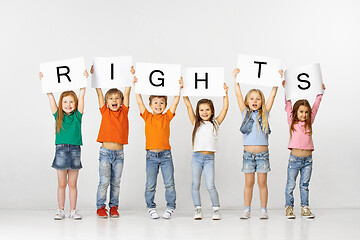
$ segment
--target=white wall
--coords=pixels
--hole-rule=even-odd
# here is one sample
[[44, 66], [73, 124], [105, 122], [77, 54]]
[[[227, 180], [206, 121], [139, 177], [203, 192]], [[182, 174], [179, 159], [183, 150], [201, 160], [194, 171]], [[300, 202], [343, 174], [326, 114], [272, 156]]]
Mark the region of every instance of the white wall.
[[[2, 109], [0, 127], [1, 137], [0, 208], [53, 208], [57, 207], [56, 192], [57, 182], [56, 171], [50, 167], [54, 156], [54, 122], [46, 95], [42, 94], [38, 77], [39, 63], [83, 56], [89, 69], [93, 56], [109, 56], [132, 55], [135, 62], [179, 63], [184, 67], [225, 67], [226, 82], [230, 87], [230, 106], [227, 117], [221, 127], [218, 152], [216, 156], [216, 184], [223, 208], [240, 208], [243, 204], [244, 176], [241, 172], [242, 160], [242, 136], [238, 130], [241, 122], [241, 116], [236, 102], [231, 73], [236, 64], [237, 53], [260, 55], [281, 58], [289, 67], [317, 62], [321, 63], [323, 78], [327, 88], [313, 128], [315, 145], [313, 173], [310, 188], [311, 206], [315, 208], [347, 208], [360, 207], [360, 189], [359, 158], [355, 150], [359, 133], [358, 126], [357, 94], [360, 87], [359, 74], [360, 37], [358, 24], [360, 20], [360, 3], [354, 0], [332, 1], [289, 1], [285, 0], [261, 1], [191, 1], [187, 0], [179, 1], [45, 1], [17, 1], [0, 2], [0, 41], [1, 97]], [[130, 128], [129, 144], [125, 148], [125, 166], [121, 183], [120, 208], [145, 208], [144, 194], [145, 173], [144, 126], [132, 91], [129, 114]], [[95, 208], [96, 192], [98, 181], [98, 157], [99, 145], [96, 141], [101, 118], [94, 89], [88, 88], [85, 99], [85, 111], [82, 128], [83, 134], [82, 161], [84, 169], [80, 170], [78, 208]], [[287, 148], [288, 137], [283, 89], [279, 89], [271, 114], [270, 158], [272, 171], [268, 174], [269, 198], [269, 208], [281, 208], [284, 204], [284, 191], [286, 180], [286, 171], [289, 152]], [[191, 159], [191, 126], [182, 100], [171, 124], [171, 141], [175, 170], [178, 208], [192, 208], [190, 163]], [[159, 179], [156, 201], [161, 208], [165, 206], [162, 179]], [[202, 198], [204, 206], [210, 206], [209, 196], [202, 184]], [[259, 207], [258, 191], [254, 189], [253, 207]], [[221, 108], [222, 99], [213, 99], [218, 113]], [[297, 207], [299, 204], [299, 188], [295, 192]], [[265, 95], [269, 96], [270, 88], [263, 88]]]

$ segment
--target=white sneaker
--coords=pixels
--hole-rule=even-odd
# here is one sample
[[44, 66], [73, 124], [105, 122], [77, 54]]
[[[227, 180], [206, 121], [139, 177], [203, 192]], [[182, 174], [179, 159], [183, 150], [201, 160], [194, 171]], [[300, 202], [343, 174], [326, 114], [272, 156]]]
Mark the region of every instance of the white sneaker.
[[57, 211], [55, 215], [54, 216], [54, 220], [61, 220], [65, 218], [65, 211], [62, 209], [57, 209]]
[[77, 210], [72, 210], [71, 209], [69, 218], [73, 218], [75, 220], [81, 220], [82, 218], [82, 217]]
[[195, 220], [201, 220], [203, 218], [201, 206], [197, 206], [199, 207], [196, 207], [194, 217]]
[[250, 218], [250, 209], [246, 208], [246, 210], [245, 208], [241, 216], [240, 215], [240, 219], [246, 219]]
[[218, 207], [213, 207], [213, 212], [212, 219], [215, 220], [221, 220], [220, 208]]
[[172, 216], [172, 214], [174, 210], [172, 209], [168, 209], [168, 207], [162, 216], [164, 219], [170, 219]]
[[260, 212], [260, 219], [268, 219], [268, 214], [266, 209], [261, 209]]
[[159, 216], [155, 208], [149, 208], [148, 211], [150, 215], [150, 218], [153, 219], [158, 219], [159, 217]]

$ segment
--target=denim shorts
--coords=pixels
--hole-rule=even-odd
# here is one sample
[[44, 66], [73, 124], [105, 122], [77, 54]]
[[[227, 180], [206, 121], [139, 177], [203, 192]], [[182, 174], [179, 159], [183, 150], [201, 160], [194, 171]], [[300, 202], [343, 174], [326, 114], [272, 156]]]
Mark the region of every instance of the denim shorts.
[[270, 169], [269, 156], [269, 152], [268, 150], [260, 153], [251, 153], [244, 150], [243, 159], [243, 167], [241, 171], [245, 173], [252, 173], [256, 172], [261, 173], [266, 173], [272, 170]]
[[81, 148], [79, 145], [65, 144], [60, 144], [56, 145], [56, 150], [55, 157], [52, 164], [52, 167], [58, 170], [63, 170], [74, 169], [74, 170], [83, 168], [82, 167], [81, 160], [80, 161], [81, 152]]

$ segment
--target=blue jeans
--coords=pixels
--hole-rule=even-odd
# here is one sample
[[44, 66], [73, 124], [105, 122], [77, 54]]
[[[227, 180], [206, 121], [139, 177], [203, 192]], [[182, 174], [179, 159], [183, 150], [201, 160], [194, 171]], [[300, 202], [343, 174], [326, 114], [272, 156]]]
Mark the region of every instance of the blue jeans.
[[298, 157], [290, 154], [289, 162], [287, 172], [287, 182], [286, 186], [285, 193], [286, 206], [294, 206], [293, 190], [295, 189], [296, 183], [296, 179], [300, 171], [300, 182], [299, 186], [300, 188], [301, 206], [309, 206], [309, 184], [311, 176], [312, 170], [312, 155], [305, 157]]
[[192, 196], [194, 203], [195, 207], [201, 206], [200, 194], [199, 189], [200, 189], [201, 177], [203, 171], [204, 175], [207, 191], [208, 190], [213, 207], [220, 207], [219, 201], [219, 197], [214, 183], [215, 176], [214, 159], [214, 154], [202, 154], [194, 151], [192, 158]]
[[100, 207], [106, 206], [106, 198], [108, 186], [110, 185], [110, 198], [109, 207], [118, 206], [119, 204], [120, 181], [122, 173], [124, 161], [124, 154], [123, 149], [119, 150], [111, 150], [101, 147], [100, 146], [99, 167], [99, 173], [100, 181], [98, 186], [97, 195], [97, 209], [102, 208]]
[[146, 160], [146, 182], [145, 197], [146, 203], [148, 208], [155, 208], [156, 206], [154, 200], [156, 189], [157, 182], [157, 178], [159, 171], [159, 167], [161, 167], [161, 170], [165, 187], [165, 198], [167, 202], [167, 208], [172, 209], [176, 209], [176, 195], [174, 179], [174, 169], [171, 152], [170, 150], [166, 150], [161, 152], [152, 152], [147, 149]]

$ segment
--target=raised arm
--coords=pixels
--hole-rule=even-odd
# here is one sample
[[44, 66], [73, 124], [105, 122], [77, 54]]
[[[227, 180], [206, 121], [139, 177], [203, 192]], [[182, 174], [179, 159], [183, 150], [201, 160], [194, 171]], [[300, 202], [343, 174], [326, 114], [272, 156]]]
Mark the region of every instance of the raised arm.
[[[101, 108], [105, 105], [104, 96], [101, 88], [97, 88], [95, 89], [98, 97], [99, 108]], [[93, 66], [91, 66], [90, 73], [93, 74], [94, 72]]]
[[[86, 88], [81, 88], [79, 94], [78, 107], [78, 111], [82, 114], [83, 114], [84, 108], [84, 100], [85, 92]], [[89, 75], [88, 74], [87, 70], [85, 70], [83, 75], [84, 75], [87, 79]]]
[[221, 122], [222, 123], [226, 116], [228, 109], [229, 105], [228, 94], [228, 87], [225, 82], [224, 85], [224, 89], [226, 94], [223, 98], [223, 107], [220, 113], [216, 118], [216, 120], [220, 126]]
[[184, 96], [184, 98], [183, 96], [184, 102], [187, 108], [187, 110], [191, 124], [194, 125], [196, 120], [196, 117], [194, 112], [190, 101], [188, 96]]
[[180, 88], [179, 93], [179, 95], [174, 97], [172, 104], [170, 107], [171, 114], [172, 113], [174, 114], [178, 105], [180, 100], [181, 90], [183, 87], [183, 78], [181, 77], [179, 81]]
[[[266, 104], [266, 111], [269, 113], [272, 107], [277, 93], [278, 87], [276, 86], [277, 87], [273, 87], [273, 88]], [[279, 70], [279, 74], [281, 75], [281, 78], [283, 78], [283, 70]], [[283, 83], [283, 87], [285, 86], [284, 83], [285, 84], [283, 80], [282, 85]]]
[[242, 113], [245, 110], [246, 106], [244, 102], [244, 101], [241, 90], [239, 83], [236, 82], [236, 77], [239, 72], [240, 72], [239, 68], [235, 68], [233, 71], [233, 75], [235, 83], [235, 91], [239, 108]]
[[[146, 108], [142, 99], [142, 98], [141, 94], [136, 94], [136, 100], [139, 107], [140, 113], [143, 114], [145, 112]], [[133, 84], [135, 85], [138, 80], [136, 76], [134, 76]]]
[[130, 95], [131, 87], [129, 86], [130, 87], [126, 87], [124, 93], [124, 100], [123, 104], [127, 107], [129, 107], [129, 103]]
[[[130, 96], [131, 86], [125, 88], [124, 96], [124, 100], [123, 104], [127, 107], [129, 107], [130, 101], [129, 103], [130, 99]], [[131, 72], [133, 76], [135, 73], [135, 71], [133, 66], [131, 66], [130, 72]]]
[[275, 95], [276, 97], [278, 87], [276, 86], [275, 85], [272, 89], [271, 93], [266, 103], [266, 111], [269, 113], [273, 105], [275, 99]]
[[[316, 98], [311, 109], [311, 122], [313, 123], [315, 119], [315, 117], [319, 108], [320, 104], [320, 103], [322, 99], [323, 94], [318, 94], [316, 97]], [[322, 84], [323, 91], [324, 90], [326, 89], [324, 84]]]
[[[47, 93], [48, 99], [49, 99], [50, 107], [53, 115], [54, 114], [55, 114], [58, 109], [58, 107], [55, 100], [53, 93]], [[39, 72], [39, 79], [41, 80], [43, 76], [42, 72]]]

